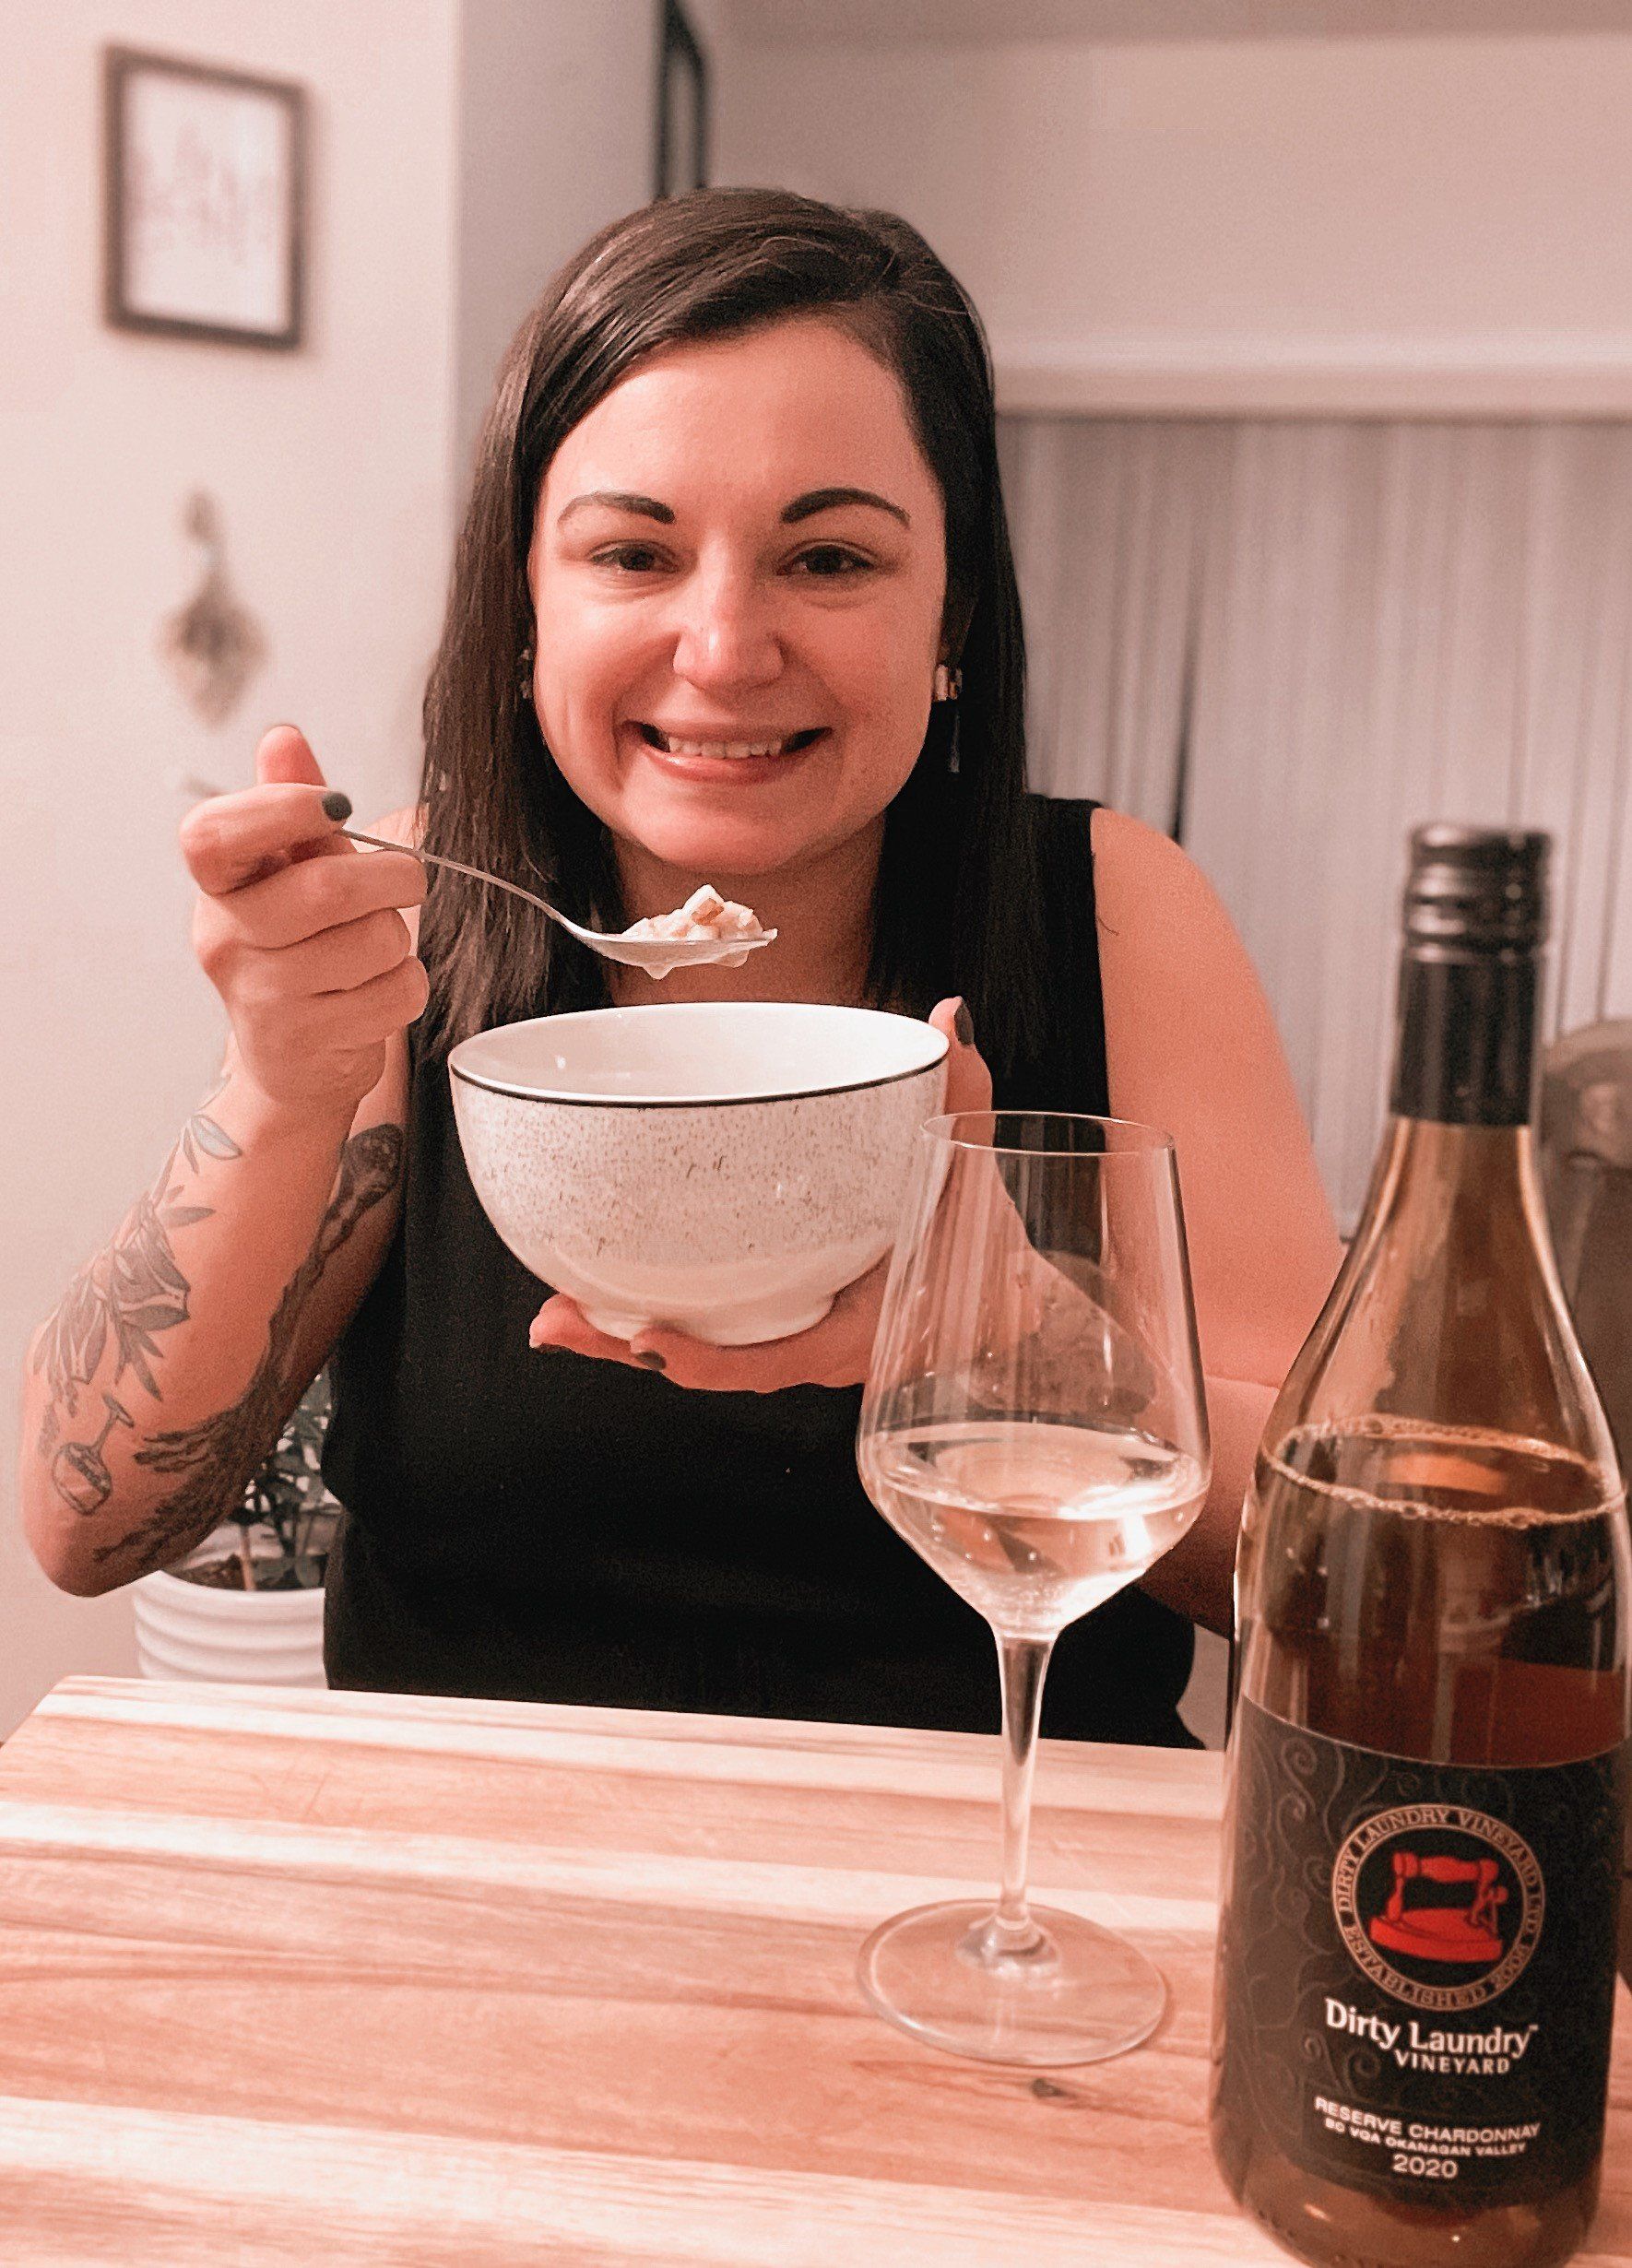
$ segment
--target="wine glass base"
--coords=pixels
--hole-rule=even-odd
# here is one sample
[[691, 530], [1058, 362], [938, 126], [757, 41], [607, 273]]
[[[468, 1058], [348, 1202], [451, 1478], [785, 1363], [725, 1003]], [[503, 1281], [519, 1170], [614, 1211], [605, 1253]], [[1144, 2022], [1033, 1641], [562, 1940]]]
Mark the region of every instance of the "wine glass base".
[[1141, 1952], [1120, 1937], [1069, 1912], [1034, 1906], [1030, 1914], [1039, 1934], [1035, 1945], [1017, 1953], [992, 1950], [989, 1934], [994, 1914], [988, 1901], [934, 1904], [903, 1912], [875, 1930], [860, 1949], [857, 1972], [863, 1994], [877, 2013], [921, 2041], [957, 2055], [1014, 2066], [1075, 2065], [1101, 2061], [1129, 2050], [1149, 2038], [1161, 2018], [1167, 1993], [1162, 1975]]

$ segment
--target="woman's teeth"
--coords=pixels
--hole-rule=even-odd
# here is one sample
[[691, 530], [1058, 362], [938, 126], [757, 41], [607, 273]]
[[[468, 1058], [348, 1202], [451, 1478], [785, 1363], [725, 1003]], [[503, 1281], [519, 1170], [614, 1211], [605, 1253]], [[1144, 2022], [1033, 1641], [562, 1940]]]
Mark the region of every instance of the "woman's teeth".
[[697, 757], [733, 760], [780, 756], [798, 751], [818, 738], [818, 730], [801, 731], [780, 738], [753, 741], [705, 741], [684, 738], [664, 733], [655, 726], [644, 726], [640, 728], [651, 746], [664, 752]]

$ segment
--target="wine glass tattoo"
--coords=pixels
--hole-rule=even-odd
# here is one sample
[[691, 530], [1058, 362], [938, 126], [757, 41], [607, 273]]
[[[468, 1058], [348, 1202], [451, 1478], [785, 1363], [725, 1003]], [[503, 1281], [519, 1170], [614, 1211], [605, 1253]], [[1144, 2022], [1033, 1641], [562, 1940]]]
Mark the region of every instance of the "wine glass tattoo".
[[858, 1976], [872, 2006], [916, 2037], [956, 2053], [1022, 2066], [1091, 2062], [1139, 2044], [1157, 2025], [1166, 1994], [1161, 1975], [1136, 1946], [1074, 1914], [1030, 1906], [1026, 1887], [1031, 1781], [1045, 1673], [1058, 1632], [1141, 1576], [1196, 1520], [1211, 1477], [1207, 1422], [1173, 1148], [1166, 1136], [1127, 1122], [1058, 1115], [976, 1113], [929, 1121], [921, 1137], [889, 1280], [858, 1429], [858, 1470], [870, 1498], [901, 1536], [991, 1625], [999, 1648], [1003, 1740], [1003, 1864], [999, 1898], [927, 1906], [888, 1920], [862, 1947]]
[[53, 1481], [60, 1494], [76, 1511], [88, 1516], [97, 1511], [112, 1493], [112, 1478], [102, 1453], [104, 1443], [115, 1424], [133, 1428], [133, 1417], [112, 1394], [104, 1391], [101, 1398], [108, 1414], [95, 1441], [65, 1443], [56, 1452], [52, 1466]]

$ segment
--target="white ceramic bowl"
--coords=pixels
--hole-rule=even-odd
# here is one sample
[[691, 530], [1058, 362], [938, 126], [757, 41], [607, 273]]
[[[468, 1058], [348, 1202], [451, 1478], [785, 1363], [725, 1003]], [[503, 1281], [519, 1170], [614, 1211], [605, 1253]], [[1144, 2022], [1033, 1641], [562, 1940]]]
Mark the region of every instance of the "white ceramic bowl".
[[872, 1267], [892, 1245], [917, 1131], [942, 1107], [947, 1042], [930, 1024], [881, 1011], [795, 1003], [680, 1003], [564, 1014], [492, 1029], [458, 1044], [448, 1057], [455, 1114], [474, 1190], [506, 1246], [544, 1282], [576, 1298], [593, 1324], [621, 1339], [660, 1321], [717, 1344], [743, 1344], [790, 1335], [821, 1320], [839, 1290]]

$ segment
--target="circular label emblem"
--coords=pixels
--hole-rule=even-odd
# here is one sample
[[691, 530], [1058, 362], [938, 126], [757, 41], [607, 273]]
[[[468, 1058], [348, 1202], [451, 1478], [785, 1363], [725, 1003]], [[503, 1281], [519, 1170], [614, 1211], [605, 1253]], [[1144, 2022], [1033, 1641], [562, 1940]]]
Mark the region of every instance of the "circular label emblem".
[[1542, 1871], [1529, 1845], [1509, 1825], [1457, 1803], [1427, 1802], [1397, 1807], [1373, 1815], [1351, 1833], [1338, 1852], [1332, 1877], [1333, 1911], [1350, 1955], [1369, 1979], [1394, 1998], [1424, 2011], [1450, 2012], [1474, 2008], [1504, 1993], [1527, 1965], [1540, 1938], [1545, 1902]]

